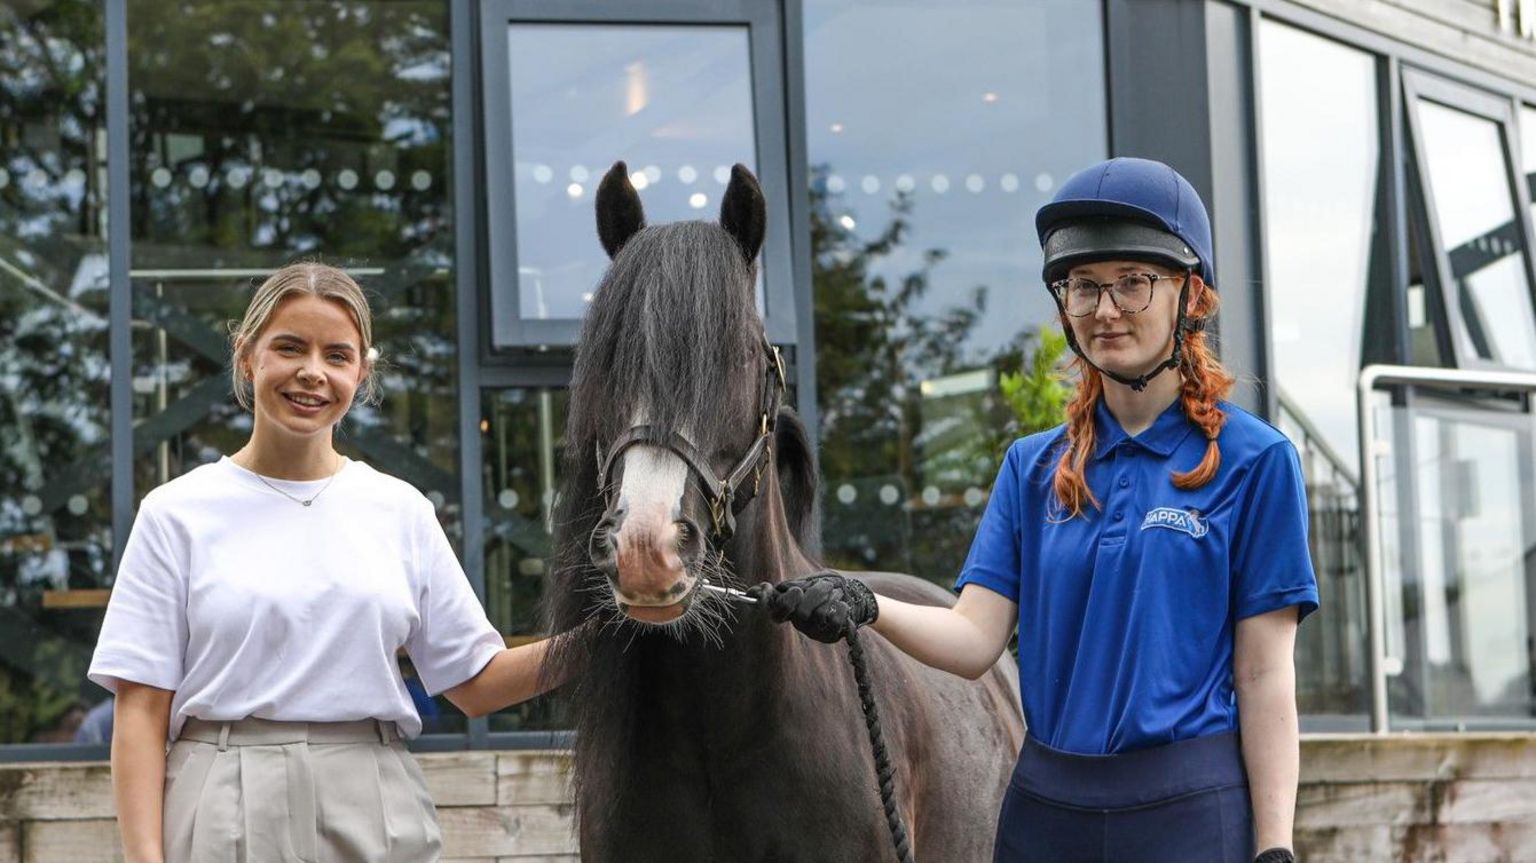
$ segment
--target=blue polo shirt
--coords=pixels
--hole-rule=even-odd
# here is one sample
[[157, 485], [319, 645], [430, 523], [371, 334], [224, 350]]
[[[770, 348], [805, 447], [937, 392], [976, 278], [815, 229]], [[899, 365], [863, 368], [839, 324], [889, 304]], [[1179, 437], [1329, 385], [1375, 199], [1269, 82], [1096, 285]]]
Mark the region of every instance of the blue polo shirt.
[[1303, 617], [1317, 608], [1318, 594], [1307, 542], [1308, 510], [1297, 451], [1279, 431], [1232, 404], [1221, 405], [1229, 418], [1218, 440], [1223, 458], [1215, 478], [1200, 489], [1180, 490], [1171, 483], [1170, 472], [1190, 470], [1202, 460], [1208, 443], [1176, 401], [1138, 436], [1128, 436], [1101, 401], [1096, 416], [1096, 449], [1087, 466], [1086, 480], [1102, 507], [1067, 520], [1060, 514], [1050, 482], [1066, 436], [1064, 426], [1018, 440], [1009, 449], [956, 587], [975, 583], [1017, 602], [1021, 694], [1030, 734], [1051, 748], [1082, 754], [1115, 753], [1233, 730], [1239, 726], [1232, 670], [1236, 621], [1294, 605]]

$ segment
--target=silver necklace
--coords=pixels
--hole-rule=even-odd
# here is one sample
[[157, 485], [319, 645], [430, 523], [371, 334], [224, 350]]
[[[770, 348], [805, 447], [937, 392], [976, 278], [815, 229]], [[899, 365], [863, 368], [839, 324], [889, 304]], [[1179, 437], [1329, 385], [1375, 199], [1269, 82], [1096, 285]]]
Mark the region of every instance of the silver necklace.
[[307, 499], [296, 497], [283, 489], [273, 484], [260, 474], [253, 471], [252, 472], [264, 485], [293, 501], [305, 507], [309, 507], [329, 486], [341, 469], [343, 462], [338, 453], [337, 466], [325, 483], [316, 493]]

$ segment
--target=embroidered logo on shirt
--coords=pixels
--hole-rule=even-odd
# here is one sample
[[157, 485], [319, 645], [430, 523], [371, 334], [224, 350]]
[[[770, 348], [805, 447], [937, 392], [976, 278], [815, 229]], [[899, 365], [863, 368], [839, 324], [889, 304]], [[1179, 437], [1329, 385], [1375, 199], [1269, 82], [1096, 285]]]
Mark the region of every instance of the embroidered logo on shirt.
[[1209, 526], [1196, 511], [1178, 509], [1171, 507], [1159, 507], [1147, 512], [1140, 530], [1163, 528], [1184, 532], [1197, 540], [1203, 537], [1209, 532]]

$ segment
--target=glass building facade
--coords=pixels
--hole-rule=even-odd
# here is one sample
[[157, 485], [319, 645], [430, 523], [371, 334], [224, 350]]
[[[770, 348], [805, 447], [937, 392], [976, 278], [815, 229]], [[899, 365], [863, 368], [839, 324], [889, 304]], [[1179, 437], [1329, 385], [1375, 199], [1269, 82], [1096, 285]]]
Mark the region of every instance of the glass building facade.
[[[537, 637], [573, 341], [605, 261], [592, 226], [594, 186], [613, 161], [624, 159], [654, 221], [714, 217], [731, 163], [753, 166], [771, 202], [758, 305], [791, 365], [793, 396], [821, 446], [823, 555], [831, 566], [909, 571], [948, 585], [955, 576], [1015, 423], [999, 382], [1037, 348], [1054, 310], [1041, 283], [1032, 215], [1070, 172], [1112, 154], [1161, 157], [1189, 176], [1211, 204], [1224, 280], [1220, 349], [1243, 380], [1233, 399], [1279, 426], [1303, 453], [1323, 611], [1303, 626], [1296, 659], [1304, 729], [1366, 729], [1374, 664], [1385, 674], [1392, 728], [1536, 728], [1536, 433], [1529, 391], [1493, 386], [1383, 386], [1370, 398], [1375, 438], [1362, 444], [1356, 385], [1369, 364], [1536, 374], [1531, 177], [1536, 176], [1536, 82], [1502, 77], [1283, 2], [1012, 0], [708, 0], [611, 4], [522, 0], [32, 0], [0, 7], [0, 758], [101, 757], [103, 697], [83, 676], [137, 503], [151, 488], [239, 447], [251, 425], [228, 391], [228, 327], [265, 274], [291, 259], [317, 259], [349, 268], [375, 299], [385, 398], [354, 410], [337, 437], [343, 451], [406, 479], [430, 497], [489, 615], [511, 644]], [[549, 745], [564, 725], [555, 703], [539, 700], [474, 722], [423, 694], [424, 748]], [[1365, 549], [1372, 536], [1381, 546], [1380, 624], [1374, 624]], [[1363, 489], [1362, 454], [1374, 460], [1376, 487]]]

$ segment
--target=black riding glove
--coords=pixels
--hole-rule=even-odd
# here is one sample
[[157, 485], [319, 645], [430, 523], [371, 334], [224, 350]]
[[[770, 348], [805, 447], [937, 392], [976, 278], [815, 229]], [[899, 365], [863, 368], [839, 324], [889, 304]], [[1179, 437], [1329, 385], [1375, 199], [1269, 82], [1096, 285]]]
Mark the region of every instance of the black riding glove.
[[874, 593], [860, 581], [830, 570], [824, 570], [812, 575], [775, 584], [761, 583], [745, 591], [759, 600], [776, 623], [790, 622], [804, 634], [819, 641], [833, 643], [843, 638], [850, 621], [857, 627], [874, 622], [878, 615], [878, 605]]
[[1295, 856], [1291, 850], [1283, 847], [1276, 847], [1265, 850], [1256, 857], [1254, 863], [1295, 863]]

